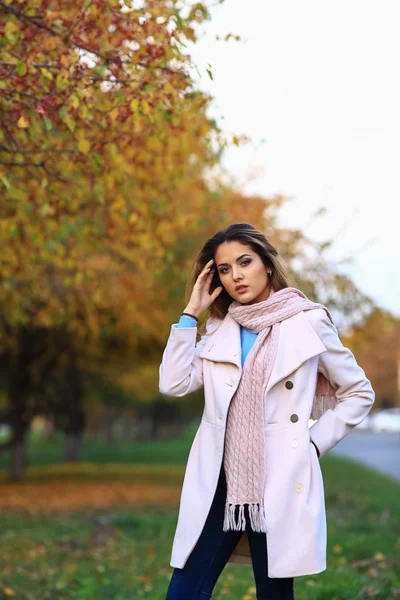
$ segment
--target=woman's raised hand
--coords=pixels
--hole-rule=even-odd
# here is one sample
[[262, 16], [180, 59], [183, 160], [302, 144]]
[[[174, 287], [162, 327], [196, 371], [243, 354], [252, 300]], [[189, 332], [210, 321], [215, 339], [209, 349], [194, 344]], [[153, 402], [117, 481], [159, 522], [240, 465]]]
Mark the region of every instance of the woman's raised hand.
[[199, 275], [193, 288], [192, 294], [188, 304], [184, 311], [193, 314], [198, 317], [201, 313], [209, 307], [223, 290], [223, 286], [218, 286], [210, 295], [209, 291], [215, 270], [215, 266], [212, 266], [214, 259], [211, 259], [205, 266]]

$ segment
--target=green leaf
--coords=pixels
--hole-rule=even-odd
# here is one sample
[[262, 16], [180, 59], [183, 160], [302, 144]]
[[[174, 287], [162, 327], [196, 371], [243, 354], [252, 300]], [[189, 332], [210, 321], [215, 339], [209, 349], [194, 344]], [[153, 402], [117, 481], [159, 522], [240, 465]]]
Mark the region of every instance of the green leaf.
[[184, 26], [184, 22], [182, 18], [178, 12], [175, 15], [177, 22], [178, 27], [181, 28]]
[[66, 118], [68, 114], [68, 110], [66, 106], [64, 104], [59, 110], [59, 115], [62, 121], [64, 121]]
[[12, 186], [9, 191], [10, 196], [14, 199], [19, 200], [25, 200], [26, 196], [26, 192], [23, 190], [14, 186]]
[[168, 111], [165, 110], [163, 113], [163, 116], [164, 120], [168, 122], [171, 121], [172, 117], [172, 114]]
[[104, 163], [104, 161], [101, 155], [97, 152], [93, 152], [91, 156], [94, 162], [98, 165], [103, 165]]
[[207, 72], [211, 80], [213, 80], [213, 75], [210, 69], [206, 69]]
[[95, 74], [101, 77], [103, 77], [105, 76], [107, 71], [107, 67], [103, 65], [96, 65], [92, 70]]
[[33, 211], [34, 207], [33, 203], [27, 203], [25, 207], [25, 211], [27, 214], [31, 214]]
[[52, 124], [51, 120], [46, 117], [44, 117], [44, 120], [46, 129], [48, 132], [52, 130]]
[[22, 76], [26, 75], [27, 71], [27, 69], [26, 64], [22, 61], [18, 61], [16, 69], [18, 74], [18, 75]]

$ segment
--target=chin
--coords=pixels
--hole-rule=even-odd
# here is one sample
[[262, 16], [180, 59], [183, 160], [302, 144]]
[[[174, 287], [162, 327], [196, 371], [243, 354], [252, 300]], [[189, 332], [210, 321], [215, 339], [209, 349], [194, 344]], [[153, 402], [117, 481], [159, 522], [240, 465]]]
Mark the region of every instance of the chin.
[[246, 297], [246, 299], [238, 298], [238, 302], [239, 302], [244, 305], [253, 303], [257, 296], [253, 296], [255, 297]]

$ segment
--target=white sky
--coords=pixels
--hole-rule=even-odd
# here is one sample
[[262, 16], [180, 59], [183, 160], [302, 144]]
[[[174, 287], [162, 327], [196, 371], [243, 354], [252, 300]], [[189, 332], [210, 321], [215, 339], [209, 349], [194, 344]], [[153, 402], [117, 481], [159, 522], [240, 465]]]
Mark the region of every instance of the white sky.
[[[215, 96], [213, 112], [226, 132], [250, 135], [254, 143], [246, 148], [232, 149], [226, 156], [225, 165], [244, 184], [244, 190], [268, 196], [278, 193], [291, 198], [280, 219], [281, 225], [306, 226], [315, 210], [321, 206], [328, 207], [328, 213], [305, 231], [314, 239], [325, 239], [333, 235], [337, 241], [332, 257], [354, 256], [354, 263], [346, 268], [360, 289], [373, 297], [378, 304], [400, 315], [400, 235], [399, 226], [400, 170], [399, 166], [400, 144], [400, 36], [398, 30], [400, 7], [398, 0], [338, 0], [334, 2], [323, 0], [225, 0], [225, 4], [214, 9], [212, 22], [207, 25], [204, 36], [198, 45], [190, 51], [201, 73], [201, 88]], [[216, 41], [216, 34], [223, 36], [228, 33], [240, 34], [242, 42]], [[262, 170], [257, 180], [248, 180], [249, 174]], [[213, 82], [205, 71], [212, 64]]]

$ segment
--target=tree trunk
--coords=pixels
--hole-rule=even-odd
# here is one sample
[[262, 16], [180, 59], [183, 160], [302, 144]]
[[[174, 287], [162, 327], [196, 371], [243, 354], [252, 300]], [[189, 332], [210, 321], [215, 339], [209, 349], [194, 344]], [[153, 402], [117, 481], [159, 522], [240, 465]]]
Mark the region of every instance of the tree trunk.
[[26, 459], [25, 439], [19, 439], [14, 442], [11, 447], [11, 453], [9, 467], [9, 479], [12, 481], [20, 481], [23, 476]]
[[9, 419], [9, 424], [11, 429], [10, 446], [9, 479], [12, 481], [22, 480], [24, 469], [27, 463], [26, 449], [25, 445], [26, 441], [26, 435], [30, 428], [31, 422], [34, 415], [27, 405], [27, 401], [29, 394], [29, 384], [21, 369], [19, 378], [17, 373], [12, 373], [10, 368], [8, 387], [8, 397], [11, 408]]
[[70, 462], [77, 461], [81, 452], [86, 421], [82, 404], [83, 394], [79, 370], [73, 365], [69, 365], [66, 369], [64, 382], [60, 391], [62, 395], [63, 405], [63, 411], [65, 411], [66, 421], [64, 429], [65, 435], [65, 443], [64, 458], [66, 462]]

